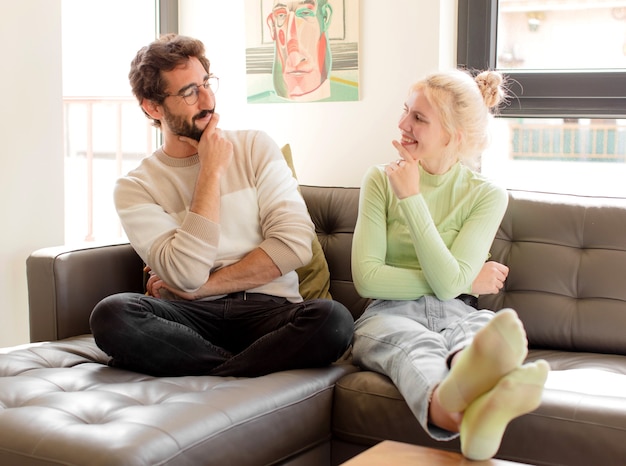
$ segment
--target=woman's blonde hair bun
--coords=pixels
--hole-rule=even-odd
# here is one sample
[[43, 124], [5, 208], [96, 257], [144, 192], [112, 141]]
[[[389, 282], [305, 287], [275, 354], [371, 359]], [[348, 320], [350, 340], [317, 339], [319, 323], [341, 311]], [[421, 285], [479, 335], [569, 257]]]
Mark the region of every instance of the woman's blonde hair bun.
[[505, 92], [503, 88], [503, 77], [499, 72], [487, 70], [480, 73], [474, 78], [483, 97], [486, 106], [491, 109], [496, 107], [505, 99]]

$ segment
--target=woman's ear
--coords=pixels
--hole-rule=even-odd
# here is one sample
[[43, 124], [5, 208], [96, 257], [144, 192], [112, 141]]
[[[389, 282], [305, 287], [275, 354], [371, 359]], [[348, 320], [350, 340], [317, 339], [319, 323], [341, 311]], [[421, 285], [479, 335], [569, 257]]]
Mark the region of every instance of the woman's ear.
[[463, 138], [463, 134], [460, 130], [448, 136], [450, 137], [449, 138], [447, 144], [446, 142], [446, 147], [451, 147], [456, 149], [457, 148], [461, 146], [461, 143]]

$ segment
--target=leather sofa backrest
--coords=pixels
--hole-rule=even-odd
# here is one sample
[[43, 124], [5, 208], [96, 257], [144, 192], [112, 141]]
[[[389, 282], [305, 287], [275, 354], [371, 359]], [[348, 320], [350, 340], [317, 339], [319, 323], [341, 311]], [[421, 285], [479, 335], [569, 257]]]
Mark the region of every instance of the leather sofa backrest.
[[626, 354], [626, 199], [602, 198], [510, 191], [509, 205], [491, 250], [491, 259], [504, 263], [511, 269], [503, 291], [497, 295], [480, 297], [479, 303], [483, 307], [495, 310], [510, 306], [517, 311], [525, 325], [531, 347], [620, 354]]
[[[626, 353], [626, 199], [599, 198], [510, 191], [508, 208], [491, 250], [491, 259], [509, 265], [510, 272], [503, 291], [496, 295], [481, 296], [479, 302], [481, 307], [497, 311], [505, 307], [514, 308], [524, 322], [531, 347], [622, 354]], [[350, 309], [357, 318], [369, 301], [359, 297], [352, 283], [350, 264], [352, 236], [358, 211], [359, 188], [345, 188], [302, 186], [302, 191], [326, 256], [331, 274], [331, 295]]]
[[[514, 308], [524, 322], [531, 347], [619, 354], [626, 353], [626, 199], [607, 199], [511, 191], [509, 205], [491, 250], [491, 258], [510, 266], [510, 273], [503, 291], [496, 295], [481, 296], [479, 300], [481, 307], [496, 310], [506, 307]], [[92, 308], [103, 297], [119, 291], [143, 291], [142, 261], [128, 244], [81, 249], [49, 248], [34, 252], [27, 261], [31, 341], [55, 340], [89, 332], [88, 319]], [[301, 190], [317, 230], [331, 273], [330, 291], [334, 298], [348, 307], [357, 319], [369, 301], [359, 296], [352, 282], [350, 259], [353, 232], [358, 212], [359, 188], [302, 186]]]
[[328, 264], [331, 278], [330, 291], [333, 298], [346, 306], [352, 313], [355, 319], [361, 315], [369, 300], [360, 297], [356, 291], [352, 281], [351, 268], [351, 254], [352, 240], [358, 212], [359, 188], [325, 187], [301, 185], [301, 191], [312, 219], [316, 227], [317, 234], [325, 254]]
[[27, 259], [27, 275], [29, 304], [30, 342], [57, 340], [90, 332], [89, 317], [92, 309], [104, 297], [122, 291], [143, 292], [143, 262], [129, 244], [99, 246], [71, 249], [64, 247], [55, 247], [42, 249], [34, 252]]

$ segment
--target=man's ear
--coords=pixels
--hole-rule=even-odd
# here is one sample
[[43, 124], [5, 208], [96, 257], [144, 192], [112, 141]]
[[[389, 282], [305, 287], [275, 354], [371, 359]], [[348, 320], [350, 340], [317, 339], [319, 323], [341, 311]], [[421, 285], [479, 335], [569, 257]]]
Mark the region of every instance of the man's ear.
[[275, 24], [272, 13], [271, 13], [267, 16], [266, 21], [266, 23], [269, 29], [272, 40], [276, 40], [275, 28]]
[[151, 100], [143, 99], [141, 105], [143, 111], [153, 119], [156, 120], [161, 120], [162, 116], [161, 105]]
[[332, 7], [331, 5], [327, 3], [322, 8], [321, 14], [322, 18], [320, 22], [321, 32], [326, 32], [329, 28], [332, 16]]

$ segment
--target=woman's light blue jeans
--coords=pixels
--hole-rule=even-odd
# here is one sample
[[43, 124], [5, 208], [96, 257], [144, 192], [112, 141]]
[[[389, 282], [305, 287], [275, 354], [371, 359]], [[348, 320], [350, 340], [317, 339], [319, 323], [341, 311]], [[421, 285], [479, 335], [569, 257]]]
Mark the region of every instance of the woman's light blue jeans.
[[414, 301], [375, 300], [356, 322], [353, 351], [354, 362], [363, 368], [387, 375], [393, 382], [424, 429], [433, 439], [448, 440], [458, 435], [439, 428], [428, 423], [429, 401], [435, 388], [449, 372], [448, 359], [471, 342], [475, 334], [493, 318], [494, 312], [486, 310], [476, 310], [457, 299], [442, 301], [432, 296], [425, 296]]

